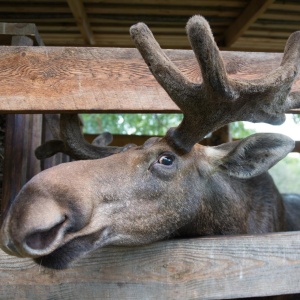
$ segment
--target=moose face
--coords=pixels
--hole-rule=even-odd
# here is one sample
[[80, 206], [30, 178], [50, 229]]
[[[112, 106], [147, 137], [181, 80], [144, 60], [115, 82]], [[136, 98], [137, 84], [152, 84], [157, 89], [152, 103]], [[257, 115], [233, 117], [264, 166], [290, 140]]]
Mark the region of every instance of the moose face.
[[[229, 197], [233, 203], [227, 203], [227, 212], [223, 211], [222, 215], [228, 215], [235, 203], [240, 204], [241, 195], [232, 189], [230, 181], [255, 177], [263, 173], [291, 150], [294, 145], [293, 141], [283, 135], [269, 134], [257, 134], [239, 142], [230, 143], [212, 148], [196, 144], [189, 153], [181, 154], [173, 150], [164, 139], [150, 139], [142, 147], [133, 147], [124, 152], [103, 159], [81, 161], [62, 164], [40, 173], [24, 186], [8, 212], [1, 229], [1, 241], [2, 249], [12, 255], [36, 258], [40, 264], [54, 268], [64, 268], [74, 259], [97, 248], [109, 245], [119, 245], [132, 246], [145, 244], [167, 238], [175, 234], [179, 230], [196, 219], [210, 220], [212, 200], [220, 202], [212, 188], [217, 186], [222, 190], [224, 199]], [[247, 228], [242, 226], [246, 215], [241, 211], [239, 215], [238, 230], [242, 233], [247, 233]], [[235, 226], [230, 218], [222, 226], [223, 231]], [[212, 227], [207, 233], [204, 228], [195, 228], [194, 233], [211, 234]], [[213, 222], [218, 223], [221, 217], [215, 212]], [[239, 185], [242, 191], [245, 183]], [[216, 204], [221, 208], [223, 203]], [[263, 140], [265, 145], [261, 146]]]
[[196, 170], [199, 166], [195, 163], [200, 155], [204, 155], [201, 145], [186, 155], [180, 156], [171, 150], [166, 142], [148, 142], [144, 146], [132, 148], [125, 152], [99, 160], [90, 160], [63, 164], [40, 173], [25, 186], [15, 200], [2, 227], [1, 236], [3, 248], [6, 252], [14, 255], [34, 257], [42, 257], [42, 261], [47, 265], [47, 259], [62, 267], [71, 260], [81, 254], [105, 245], [136, 245], [148, 243], [165, 238], [174, 233], [176, 229], [188, 222], [197, 212], [197, 199], [191, 194], [199, 194], [194, 190], [201, 190], [201, 183], [191, 187], [189, 183], [197, 180], [198, 174]]

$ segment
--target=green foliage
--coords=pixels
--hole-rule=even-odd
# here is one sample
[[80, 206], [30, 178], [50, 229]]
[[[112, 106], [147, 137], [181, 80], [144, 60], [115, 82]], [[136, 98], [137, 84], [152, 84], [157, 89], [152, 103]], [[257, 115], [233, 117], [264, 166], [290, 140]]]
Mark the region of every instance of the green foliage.
[[300, 115], [298, 114], [293, 114], [292, 117], [293, 115], [293, 119], [296, 124], [299, 124], [300, 122]]
[[293, 157], [292, 155], [288, 155], [288, 156], [275, 165], [274, 167], [270, 169], [270, 173], [272, 176], [277, 187], [281, 193], [300, 193], [300, 187], [299, 183], [300, 175], [300, 157]]
[[232, 138], [235, 139], [243, 138], [255, 133], [255, 130], [253, 129], [246, 129], [244, 123], [242, 122], [234, 122], [230, 124], [230, 130]]
[[[107, 131], [113, 134], [128, 134], [156, 136], [161, 136], [165, 134], [168, 128], [176, 126], [182, 121], [182, 114], [82, 114], [84, 122], [84, 132], [87, 133], [95, 134]], [[230, 124], [231, 133], [233, 138], [242, 138], [255, 133], [255, 130], [250, 129], [246, 129], [243, 122], [235, 122]]]
[[163, 136], [166, 132], [168, 128], [176, 126], [181, 122], [182, 118], [182, 114], [84, 114], [82, 115], [84, 122], [84, 133], [91, 133], [95, 134], [107, 131], [113, 134], [131, 134], [140, 135], [159, 136]]

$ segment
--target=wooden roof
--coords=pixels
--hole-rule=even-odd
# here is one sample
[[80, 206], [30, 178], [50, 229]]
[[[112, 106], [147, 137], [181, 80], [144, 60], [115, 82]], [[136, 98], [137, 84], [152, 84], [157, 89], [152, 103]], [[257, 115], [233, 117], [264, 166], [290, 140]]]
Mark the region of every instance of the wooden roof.
[[84, 46], [89, 45], [107, 47], [134, 47], [129, 35], [128, 30], [131, 25], [140, 21], [147, 23], [154, 33], [163, 48], [169, 48], [186, 49], [190, 48], [185, 32], [185, 24], [192, 15], [201, 14], [210, 22], [214, 35], [221, 49], [226, 50], [261, 51], [282, 52], [287, 38], [291, 33], [300, 29], [300, 0], [294, 0], [203, 0], [76, 0], [0, 0], [0, 22], [29, 23], [35, 23], [45, 44], [49, 46]]

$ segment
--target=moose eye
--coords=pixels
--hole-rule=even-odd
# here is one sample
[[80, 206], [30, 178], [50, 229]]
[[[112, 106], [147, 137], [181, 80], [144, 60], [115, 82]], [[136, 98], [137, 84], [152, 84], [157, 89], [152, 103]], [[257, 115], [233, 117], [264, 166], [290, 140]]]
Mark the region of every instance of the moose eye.
[[162, 164], [163, 165], [169, 166], [173, 164], [174, 158], [173, 156], [169, 155], [163, 155], [158, 159], [158, 163]]

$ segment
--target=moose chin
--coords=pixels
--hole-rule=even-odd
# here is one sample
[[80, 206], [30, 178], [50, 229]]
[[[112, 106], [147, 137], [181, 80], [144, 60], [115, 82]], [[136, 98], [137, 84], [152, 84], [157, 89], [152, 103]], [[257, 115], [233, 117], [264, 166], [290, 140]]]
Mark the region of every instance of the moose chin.
[[81, 133], [79, 120], [76, 114], [62, 114], [60, 127], [62, 140], [50, 141], [36, 149], [36, 155], [42, 159], [59, 152], [66, 153], [79, 161], [62, 164], [39, 173], [24, 186], [7, 212], [2, 223], [0, 237], [2, 249], [9, 254], [24, 257], [31, 257], [41, 264], [51, 268], [66, 268], [74, 260], [95, 249], [109, 245], [122, 246], [138, 246], [176, 236], [189, 237], [214, 235], [255, 234], [283, 231], [300, 230], [300, 195], [280, 195], [267, 170], [288, 154], [294, 147], [294, 141], [284, 135], [267, 133], [252, 135], [239, 141], [227, 143], [214, 147], [208, 147], [198, 144], [207, 134], [233, 121], [265, 122], [276, 125], [285, 121], [285, 111], [300, 107], [300, 96], [289, 91], [298, 74], [300, 57], [300, 32], [294, 33], [288, 40], [280, 67], [263, 78], [240, 81], [228, 77], [219, 51], [214, 41], [209, 25], [202, 16], [193, 16], [187, 24], [187, 33], [201, 69], [203, 79], [201, 83], [190, 82], [169, 59], [161, 49], [146, 25], [141, 23], [133, 26], [130, 31], [136, 45], [153, 75], [185, 115], [178, 128], [170, 128], [164, 138], [150, 138], [143, 146], [127, 145], [123, 147], [97, 146], [86, 143]]

